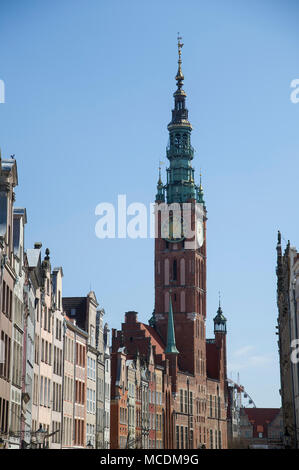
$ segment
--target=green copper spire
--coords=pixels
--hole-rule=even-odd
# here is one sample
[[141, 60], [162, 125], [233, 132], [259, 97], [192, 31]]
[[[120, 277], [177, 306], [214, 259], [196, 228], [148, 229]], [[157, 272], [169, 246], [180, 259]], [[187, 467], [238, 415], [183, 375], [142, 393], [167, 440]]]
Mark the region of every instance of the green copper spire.
[[167, 341], [167, 345], [165, 351], [166, 354], [178, 354], [179, 352], [176, 347], [175, 337], [174, 324], [173, 314], [171, 298], [171, 293], [169, 296], [169, 305], [168, 322]]
[[192, 200], [198, 202], [203, 202], [202, 191], [195, 183], [194, 178], [194, 169], [191, 164], [194, 156], [194, 150], [191, 144], [191, 135], [192, 127], [188, 118], [188, 110], [186, 107], [186, 94], [182, 87], [183, 87], [184, 76], [182, 70], [182, 56], [181, 58], [183, 44], [179, 35], [178, 38], [178, 70], [175, 77], [177, 88], [173, 95], [174, 97], [174, 108], [172, 111], [172, 117], [171, 121], [168, 125], [169, 137], [169, 143], [166, 150], [166, 154], [169, 161], [169, 166], [167, 169], [167, 181], [162, 191], [162, 186], [159, 179], [158, 186], [158, 192], [156, 198], [157, 203], [162, 201], [162, 193], [166, 198], [168, 205], [175, 202], [182, 203]]
[[198, 202], [205, 204], [204, 198], [204, 194], [202, 184], [202, 175], [200, 172], [200, 185], [197, 189], [197, 198]]
[[164, 186], [163, 185], [161, 178], [161, 165], [159, 168], [159, 177], [157, 185], [156, 203], [157, 202], [165, 202]]

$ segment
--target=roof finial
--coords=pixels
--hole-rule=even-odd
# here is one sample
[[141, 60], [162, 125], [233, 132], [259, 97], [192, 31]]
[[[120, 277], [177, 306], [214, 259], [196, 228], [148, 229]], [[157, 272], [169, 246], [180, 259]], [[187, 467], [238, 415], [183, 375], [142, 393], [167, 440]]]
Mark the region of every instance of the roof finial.
[[202, 173], [200, 169], [200, 185], [198, 189], [198, 202], [205, 204], [204, 198], [204, 194], [202, 184]]
[[181, 58], [181, 50], [184, 44], [181, 42], [182, 38], [179, 34], [181, 33], [178, 33], [178, 38], [177, 36], [178, 44], [178, 70], [177, 74], [175, 78], [177, 82], [178, 89], [181, 89], [183, 83], [184, 77], [181, 68], [182, 61]]
[[161, 165], [165, 164], [164, 163], [163, 161], [159, 161], [159, 176], [158, 185], [162, 185], [163, 183], [162, 184], [161, 173]]

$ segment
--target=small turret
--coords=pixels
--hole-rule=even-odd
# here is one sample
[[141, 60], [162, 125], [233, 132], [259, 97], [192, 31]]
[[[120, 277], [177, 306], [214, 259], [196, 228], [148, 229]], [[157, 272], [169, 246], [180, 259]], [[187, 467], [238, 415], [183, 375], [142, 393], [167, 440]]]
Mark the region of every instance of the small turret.
[[159, 167], [159, 177], [157, 185], [157, 187], [156, 202], [165, 202], [165, 197], [164, 186], [162, 182], [161, 175], [161, 167]]
[[224, 316], [221, 308], [220, 301], [219, 299], [219, 306], [217, 312], [217, 314], [214, 319], [214, 333], [221, 333], [226, 334], [227, 330], [226, 329], [226, 324], [227, 320]]

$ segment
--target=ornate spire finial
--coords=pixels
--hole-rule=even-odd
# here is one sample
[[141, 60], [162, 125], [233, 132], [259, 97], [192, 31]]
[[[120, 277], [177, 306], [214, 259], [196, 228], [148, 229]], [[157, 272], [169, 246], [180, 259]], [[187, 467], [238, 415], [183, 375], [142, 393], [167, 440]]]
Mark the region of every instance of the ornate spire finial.
[[221, 295], [220, 291], [218, 292], [219, 296], [219, 308], [221, 308]]
[[184, 44], [181, 42], [182, 38], [178, 32], [178, 38], [177, 36], [178, 44], [178, 70], [177, 74], [175, 78], [177, 82], [178, 89], [182, 89], [181, 88], [183, 84], [184, 77], [181, 68], [182, 61], [181, 58], [181, 50]]
[[202, 183], [202, 172], [200, 168], [200, 190], [203, 190]]
[[184, 44], [180, 42], [182, 38], [180, 35], [179, 31], [178, 33], [178, 38], [177, 36], [178, 42], [178, 49], [179, 61], [181, 61], [181, 48], [182, 48]]
[[204, 198], [204, 194], [202, 184], [202, 173], [200, 169], [200, 185], [198, 189], [198, 202], [205, 204]]
[[165, 201], [165, 197], [163, 184], [161, 176], [161, 165], [165, 163], [160, 161], [159, 164], [159, 177], [158, 181], [157, 186], [156, 202], [163, 202]]
[[163, 161], [159, 161], [159, 174], [158, 185], [163, 185], [161, 177], [161, 165], [165, 164], [164, 163]]

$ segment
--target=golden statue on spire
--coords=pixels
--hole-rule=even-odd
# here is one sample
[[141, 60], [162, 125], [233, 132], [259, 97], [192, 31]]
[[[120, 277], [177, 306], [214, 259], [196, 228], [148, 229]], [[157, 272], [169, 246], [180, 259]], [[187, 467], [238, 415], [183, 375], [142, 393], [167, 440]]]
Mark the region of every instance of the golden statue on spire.
[[181, 89], [183, 83], [184, 77], [181, 68], [182, 61], [181, 58], [181, 50], [184, 44], [181, 42], [182, 38], [178, 32], [178, 38], [177, 36], [178, 44], [178, 70], [177, 74], [175, 78], [176, 79], [178, 88]]

